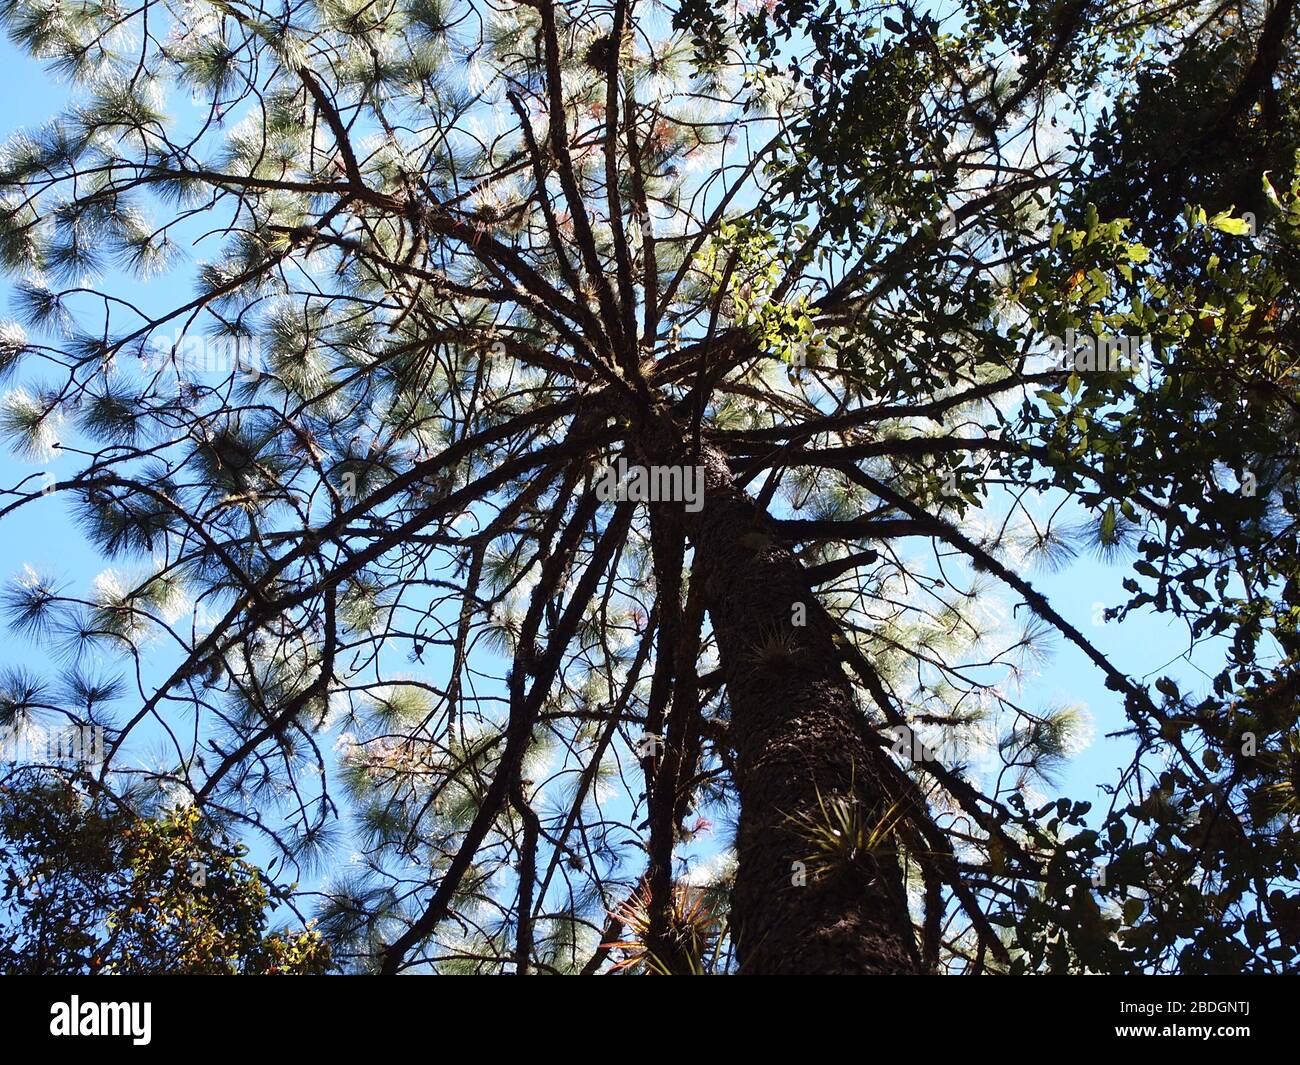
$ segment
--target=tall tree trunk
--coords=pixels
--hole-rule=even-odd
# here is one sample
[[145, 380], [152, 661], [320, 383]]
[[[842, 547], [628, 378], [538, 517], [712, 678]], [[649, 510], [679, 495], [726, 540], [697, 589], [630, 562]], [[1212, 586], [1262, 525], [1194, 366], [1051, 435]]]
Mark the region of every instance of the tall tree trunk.
[[[850, 685], [845, 677], [828, 623], [813, 604], [813, 595], [799, 561], [777, 539], [761, 510], [733, 483], [724, 455], [705, 446], [706, 501], [699, 514], [685, 515], [696, 554], [694, 572], [703, 575], [701, 590], [718, 644], [727, 684], [740, 806], [737, 872], [730, 913], [741, 971], [754, 974], [895, 974], [919, 972], [920, 964], [892, 833], [873, 852], [831, 854], [814, 840], [813, 827], [842, 808], [868, 832], [891, 818]], [[656, 450], [681, 454], [680, 445]]]

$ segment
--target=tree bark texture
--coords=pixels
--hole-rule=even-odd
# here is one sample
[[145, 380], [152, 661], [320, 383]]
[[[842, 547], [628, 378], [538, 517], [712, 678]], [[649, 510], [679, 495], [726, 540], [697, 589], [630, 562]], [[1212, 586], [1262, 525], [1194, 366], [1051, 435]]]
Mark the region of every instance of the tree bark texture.
[[[731, 709], [730, 728], [740, 806], [737, 873], [732, 898], [731, 923], [742, 974], [901, 974], [921, 971], [893, 834], [868, 853], [828, 853], [808, 831], [811, 824], [828, 824], [827, 810], [851, 808], [855, 821], [869, 830], [890, 821], [891, 813], [862, 717], [840, 662], [830, 624], [818, 609], [802, 565], [779, 539], [761, 509], [734, 483], [723, 454], [705, 445], [706, 489], [702, 511], [685, 517], [696, 555], [694, 566], [719, 648]], [[678, 454], [680, 444], [661, 450]]]

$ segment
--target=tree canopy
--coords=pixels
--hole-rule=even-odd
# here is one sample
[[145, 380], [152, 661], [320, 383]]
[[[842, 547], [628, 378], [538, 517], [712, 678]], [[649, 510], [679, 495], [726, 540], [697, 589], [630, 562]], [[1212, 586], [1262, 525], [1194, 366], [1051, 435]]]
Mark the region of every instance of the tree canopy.
[[0, 792], [0, 837], [5, 840], [3, 868], [5, 926], [0, 935], [0, 969], [9, 974], [193, 974], [200, 975], [321, 973], [329, 967], [328, 949], [317, 932], [265, 932], [270, 893], [258, 872], [241, 858], [241, 848], [206, 834], [198, 808], [191, 806], [143, 816], [122, 803], [93, 804], [65, 782], [26, 781], [6, 784]]
[[[89, 588], [13, 564], [3, 603], [14, 634], [48, 653], [3, 677], [0, 727], [102, 726], [103, 762], [35, 767], [64, 808], [115, 832], [247, 839], [269, 871], [232, 873], [231, 892], [272, 891], [320, 929], [269, 949], [245, 912], [240, 952], [296, 951], [285, 966], [383, 972], [1285, 972], [1297, 967], [1300, 751], [1296, 280], [1300, 279], [1300, 130], [1294, 1], [1154, 5], [666, 0], [2, 0], [8, 38], [68, 81], [67, 109], [8, 141], [1, 160], [0, 259], [12, 277], [12, 321], [0, 327], [0, 433], [25, 467], [0, 491], [0, 519], [32, 508], [73, 519], [108, 567]], [[1107, 604], [1107, 625], [1162, 614], [1218, 662], [1202, 686], [1126, 675], [1035, 584], [1036, 574], [1078, 564], [1126, 566], [1126, 601]], [[1123, 716], [1133, 758], [1106, 783], [1106, 808], [1056, 791], [1056, 774], [1083, 740], [1081, 711], [1028, 695], [1050, 644], [1098, 669]], [[617, 461], [661, 477], [662, 492], [606, 491]], [[228, 953], [144, 942], [180, 967]], [[99, 842], [98, 867], [150, 860]]]

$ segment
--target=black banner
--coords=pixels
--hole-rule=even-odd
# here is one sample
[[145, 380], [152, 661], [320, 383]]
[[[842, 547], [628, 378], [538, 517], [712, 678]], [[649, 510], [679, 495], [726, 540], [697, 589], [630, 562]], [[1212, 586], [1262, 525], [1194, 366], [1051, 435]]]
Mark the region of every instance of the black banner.
[[[82, 1051], [107, 1042], [129, 1055], [183, 1052], [192, 1057], [247, 1049], [274, 1034], [294, 1049], [338, 1050], [359, 1036], [389, 1047], [410, 1041], [412, 1049], [436, 1053], [439, 1039], [450, 1049], [467, 1039], [540, 1044], [573, 1009], [606, 1011], [611, 1026], [630, 1033], [644, 1025], [679, 1038], [718, 1025], [715, 1037], [734, 1032], [734, 1018], [744, 1018], [746, 1029], [789, 1031], [793, 1047], [856, 1027], [918, 1040], [918, 1048], [1058, 1048], [1072, 1052], [1128, 1044], [1200, 1043], [1216, 1052], [1231, 1053], [1234, 1045], [1284, 1039], [1294, 1017], [1296, 985], [1286, 978], [911, 978], [870, 978], [840, 985], [829, 995], [824, 984], [744, 980], [731, 986], [685, 987], [661, 980], [629, 982], [628, 978], [588, 981], [579, 993], [559, 980], [497, 981], [489, 990], [466, 981], [417, 977], [381, 981], [359, 977], [299, 978], [10, 978], [0, 981], [0, 1016], [13, 1043], [75, 1044]], [[492, 1023], [487, 1011], [512, 1018], [509, 1024]]]

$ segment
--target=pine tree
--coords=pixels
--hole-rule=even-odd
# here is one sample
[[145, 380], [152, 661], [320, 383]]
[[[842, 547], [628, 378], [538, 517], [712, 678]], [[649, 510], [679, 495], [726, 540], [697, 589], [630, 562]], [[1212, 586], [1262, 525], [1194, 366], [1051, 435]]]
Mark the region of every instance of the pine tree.
[[[505, 0], [322, 0], [277, 8], [241, 0], [170, 0], [133, 13], [99, 0], [3, 0], [9, 38], [68, 80], [68, 109], [5, 147], [0, 242], [16, 321], [0, 326], [0, 432], [26, 468], [0, 496], [0, 517], [33, 507], [73, 518], [109, 567], [86, 589], [26, 568], [2, 601], [17, 636], [45, 647], [62, 680], [17, 670], [0, 691], [0, 727], [25, 728], [47, 718], [106, 729], [103, 764], [45, 767], [77, 794], [238, 831], [276, 854], [284, 887], [322, 877], [319, 923], [334, 966], [354, 971], [843, 973], [1290, 970], [1296, 965], [1296, 441], [1295, 300], [1300, 212], [1293, 4], [1137, 9], [979, 2], [941, 25], [926, 5]], [[1088, 550], [1133, 572], [1106, 623], [1143, 610], [1173, 614], [1224, 660], [1205, 693], [1123, 673], [1032, 582]], [[1055, 774], [1088, 735], [1083, 710], [1026, 696], [1053, 636], [1100, 671], [1128, 719], [1134, 762], [1112, 782], [1109, 811], [1055, 793]], [[1068, 338], [1142, 337], [1141, 364], [1123, 370], [1082, 364]], [[606, 491], [605, 470], [621, 461], [666, 491]], [[86, 663], [108, 658], [131, 680], [103, 685]]]

